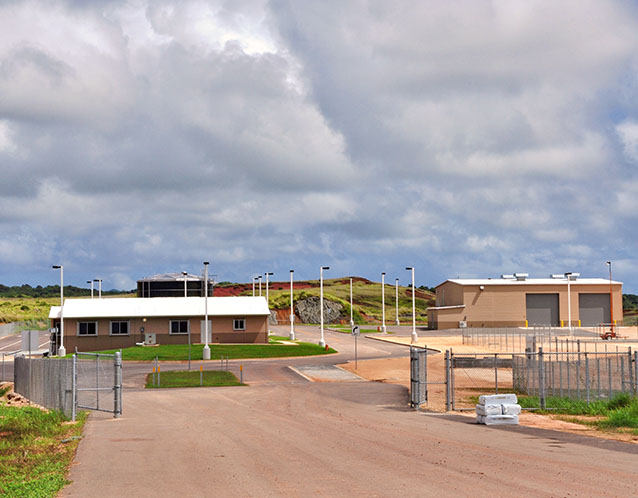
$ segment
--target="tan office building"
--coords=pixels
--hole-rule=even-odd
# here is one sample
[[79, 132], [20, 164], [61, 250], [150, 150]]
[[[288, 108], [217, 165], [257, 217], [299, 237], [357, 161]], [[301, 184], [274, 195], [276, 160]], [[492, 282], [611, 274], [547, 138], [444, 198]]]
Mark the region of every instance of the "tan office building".
[[571, 278], [569, 282], [564, 278], [550, 278], [530, 279], [525, 275], [517, 277], [511, 276], [494, 279], [453, 279], [445, 281], [436, 287], [436, 306], [428, 309], [428, 321], [430, 329], [441, 329], [465, 327], [519, 327], [539, 325], [568, 326], [570, 315], [572, 326], [594, 326], [603, 323], [610, 324], [612, 319], [617, 324], [622, 324], [622, 282], [612, 281], [610, 298], [610, 280], [595, 278]]
[[[64, 345], [67, 351], [92, 351], [133, 347], [136, 343], [157, 344], [187, 344], [190, 336], [191, 343], [204, 343], [206, 339], [205, 330], [205, 297], [159, 297], [148, 298], [65, 299], [63, 313], [60, 306], [51, 307], [49, 316], [52, 327], [59, 329], [62, 314], [64, 323]], [[209, 343], [268, 343], [268, 318], [270, 314], [265, 297], [212, 297], [208, 297]], [[61, 344], [58, 336], [56, 347]]]

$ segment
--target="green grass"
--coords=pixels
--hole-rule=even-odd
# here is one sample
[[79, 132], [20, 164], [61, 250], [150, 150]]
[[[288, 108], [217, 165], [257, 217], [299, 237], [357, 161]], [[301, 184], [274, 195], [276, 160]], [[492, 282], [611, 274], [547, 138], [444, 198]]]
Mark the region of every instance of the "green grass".
[[[547, 397], [546, 402], [546, 411], [537, 410], [538, 413], [545, 413], [602, 417], [604, 417], [600, 420], [591, 421], [573, 420], [590, 425], [596, 426], [602, 429], [620, 429], [625, 428], [638, 429], [638, 398], [625, 394], [618, 394], [608, 401], [602, 400], [590, 401], [589, 406], [585, 400], [554, 397]], [[539, 397], [521, 396], [517, 399], [522, 408], [535, 408], [539, 406]]]
[[[355, 323], [360, 324], [382, 321], [381, 283], [377, 282], [370, 282], [354, 278], [353, 284], [353, 319]], [[324, 298], [341, 303], [344, 307], [344, 319], [349, 322], [350, 314], [350, 287], [349, 278], [324, 279]], [[274, 282], [269, 292], [269, 305], [271, 309], [284, 309], [290, 307], [289, 287], [280, 282]], [[427, 323], [427, 308], [434, 305], [434, 295], [430, 292], [416, 288], [415, 297], [416, 318], [418, 323], [423, 324]], [[412, 292], [409, 287], [399, 286], [399, 318], [404, 323], [411, 323], [412, 311]], [[394, 323], [395, 317], [395, 290], [394, 285], [386, 284], [385, 296], [386, 317], [389, 323]], [[308, 281], [318, 286], [295, 290], [295, 301], [311, 296], [319, 296], [320, 290], [317, 281]]]
[[78, 443], [87, 414], [83, 412], [79, 414], [78, 423], [66, 424], [66, 420], [60, 412], [52, 411], [47, 412], [31, 407], [10, 407], [0, 403], [0, 495], [4, 497], [53, 497], [69, 482], [66, 477]]
[[[210, 346], [211, 360], [219, 360], [222, 356], [231, 359], [273, 358], [286, 357], [309, 356], [337, 353], [332, 347], [327, 350], [311, 343], [298, 342], [294, 345], [272, 344], [260, 344], [232, 345], [216, 344]], [[122, 360], [127, 361], [152, 361], [157, 357], [159, 361], [188, 361], [188, 345], [160, 345], [155, 347], [146, 347], [136, 346], [122, 350]], [[195, 361], [202, 360], [203, 352], [203, 344], [192, 345], [191, 359]], [[107, 350], [100, 352], [111, 354], [120, 350]]]
[[[160, 368], [160, 386], [153, 386], [153, 374], [147, 374], [145, 388], [168, 388], [191, 387], [200, 387], [200, 374], [199, 370], [185, 371], [171, 371], [161, 372]], [[233, 373], [226, 371], [216, 371], [206, 370], [202, 372], [202, 387], [233, 386], [246, 385], [241, 383]]]
[[[349, 327], [329, 327], [333, 330], [335, 330], [342, 333], [351, 334], [353, 330]], [[366, 328], [360, 328], [359, 332], [362, 334], [369, 333], [382, 333], [376, 329]]]

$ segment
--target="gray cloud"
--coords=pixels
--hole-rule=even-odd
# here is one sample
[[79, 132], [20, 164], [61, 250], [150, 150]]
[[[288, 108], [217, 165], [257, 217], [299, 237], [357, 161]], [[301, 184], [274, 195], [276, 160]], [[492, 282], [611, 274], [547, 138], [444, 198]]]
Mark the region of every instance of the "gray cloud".
[[269, 269], [282, 273], [294, 266], [300, 278], [315, 278], [318, 266], [330, 263], [334, 273], [376, 276], [383, 270], [403, 276], [405, 264], [416, 265], [418, 280], [431, 285], [450, 276], [487, 276], [519, 270], [540, 274], [567, 269], [600, 276], [605, 259], [617, 259], [628, 289], [638, 290], [634, 235], [626, 228], [635, 223], [637, 174], [635, 163], [638, 75], [635, 9], [625, 2], [499, 3], [326, 2], [307, 4], [285, 1], [51, 2], [43, 9], [38, 2], [0, 2], [0, 172], [1, 282], [54, 280], [46, 270], [52, 261], [65, 263], [71, 280], [102, 276], [110, 286], [128, 285], [147, 273], [195, 268], [209, 258], [223, 280], [248, 280], [252, 274]]

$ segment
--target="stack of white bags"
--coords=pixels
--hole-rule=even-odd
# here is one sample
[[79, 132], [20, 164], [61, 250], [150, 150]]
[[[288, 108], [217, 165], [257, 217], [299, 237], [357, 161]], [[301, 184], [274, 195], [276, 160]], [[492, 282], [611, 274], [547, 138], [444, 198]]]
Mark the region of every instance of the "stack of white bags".
[[483, 395], [479, 397], [479, 404], [476, 405], [476, 422], [481, 424], [492, 425], [518, 425], [519, 421], [518, 415], [521, 413], [521, 407], [517, 402], [517, 398], [515, 394], [501, 394], [497, 395]]

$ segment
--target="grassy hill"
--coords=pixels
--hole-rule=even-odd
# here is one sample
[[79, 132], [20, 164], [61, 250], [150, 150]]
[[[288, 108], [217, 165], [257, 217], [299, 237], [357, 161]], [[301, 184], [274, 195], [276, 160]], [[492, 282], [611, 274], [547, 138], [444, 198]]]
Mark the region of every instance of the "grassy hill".
[[[372, 282], [366, 279], [358, 277], [353, 277], [353, 315], [355, 323], [381, 323], [382, 316], [381, 299], [381, 282]], [[324, 279], [324, 298], [341, 303], [346, 308], [347, 322], [350, 312], [350, 290], [349, 277], [333, 279]], [[287, 321], [290, 307], [290, 282], [270, 282], [269, 297], [269, 304], [271, 309], [280, 311], [279, 315]], [[434, 296], [431, 291], [417, 288], [415, 294], [416, 319], [418, 323], [427, 323], [427, 308], [434, 305]], [[412, 292], [410, 287], [399, 286], [399, 318], [401, 323], [411, 323], [412, 315]], [[320, 296], [320, 284], [319, 280], [294, 282], [294, 302], [309, 296]], [[228, 283], [215, 287], [215, 296], [246, 295], [252, 295], [252, 284], [232, 284]], [[395, 285], [386, 284], [385, 291], [386, 325], [392, 325], [395, 320]], [[265, 295], [265, 283], [262, 282], [262, 295]]]

